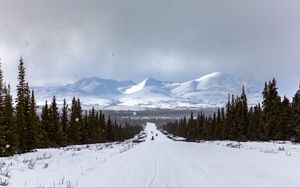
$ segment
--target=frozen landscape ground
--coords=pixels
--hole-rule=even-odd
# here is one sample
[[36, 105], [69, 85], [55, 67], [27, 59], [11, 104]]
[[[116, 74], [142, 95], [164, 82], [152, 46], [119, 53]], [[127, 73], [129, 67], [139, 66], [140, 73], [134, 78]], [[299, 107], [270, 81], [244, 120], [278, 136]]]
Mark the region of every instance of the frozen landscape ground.
[[[287, 142], [246, 142], [242, 143], [227, 141], [220, 141], [193, 143], [177, 141], [173, 141], [159, 131], [154, 124], [148, 122], [145, 131], [147, 135], [145, 142], [138, 144], [133, 144], [132, 140], [120, 143], [113, 143], [73, 146], [57, 149], [40, 149], [36, 152], [28, 153], [6, 158], [0, 158], [1, 176], [1, 181], [8, 180], [11, 187], [21, 186], [38, 187], [93, 187], [98, 186], [115, 187], [171, 187], [214, 186], [251, 186], [277, 186], [300, 186], [300, 145]], [[153, 135], [155, 139], [151, 141]]]

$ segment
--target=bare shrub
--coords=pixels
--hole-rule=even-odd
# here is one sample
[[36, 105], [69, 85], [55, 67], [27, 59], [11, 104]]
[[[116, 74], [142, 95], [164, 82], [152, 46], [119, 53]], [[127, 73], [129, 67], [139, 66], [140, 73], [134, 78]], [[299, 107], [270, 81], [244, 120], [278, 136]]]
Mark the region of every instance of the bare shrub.
[[0, 178], [0, 186], [8, 186], [9, 182], [9, 180], [5, 178], [5, 179]]
[[33, 160], [29, 160], [28, 165], [27, 163], [28, 169], [34, 169], [35, 163], [36, 165], [36, 161]]

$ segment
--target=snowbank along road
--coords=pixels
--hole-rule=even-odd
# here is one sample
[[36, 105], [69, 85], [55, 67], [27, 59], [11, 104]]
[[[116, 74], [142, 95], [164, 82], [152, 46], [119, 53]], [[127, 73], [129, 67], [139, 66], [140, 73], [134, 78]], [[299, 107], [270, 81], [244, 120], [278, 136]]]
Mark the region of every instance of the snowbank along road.
[[146, 142], [134, 145], [130, 142], [103, 144], [98, 144], [86, 146], [74, 146], [58, 149], [42, 149], [35, 152], [7, 158], [0, 158], [1, 162], [1, 181], [8, 180], [10, 186], [53, 187], [84, 187], [88, 186], [125, 187], [158, 187], [225, 186], [300, 186], [300, 146], [289, 143], [275, 143], [271, 142], [261, 143], [255, 142], [239, 143], [227, 141], [206, 142], [200, 143], [177, 142], [169, 139], [163, 134], [157, 130], [154, 124], [148, 123], [145, 130], [147, 134]]

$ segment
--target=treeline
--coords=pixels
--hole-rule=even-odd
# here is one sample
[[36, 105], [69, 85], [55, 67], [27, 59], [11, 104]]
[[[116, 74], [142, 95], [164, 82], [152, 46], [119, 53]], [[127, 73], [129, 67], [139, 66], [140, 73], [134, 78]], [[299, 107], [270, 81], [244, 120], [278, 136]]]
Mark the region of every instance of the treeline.
[[244, 87], [240, 96], [229, 96], [227, 104], [225, 108], [219, 108], [216, 112], [211, 115], [206, 115], [200, 112], [195, 119], [192, 112], [189, 120], [185, 117], [177, 121], [168, 123], [162, 126], [162, 128], [170, 133], [186, 138], [189, 140], [217, 140], [254, 141], [287, 140], [295, 142], [300, 142], [300, 87], [294, 96], [291, 102], [285, 97], [281, 98], [278, 93], [276, 80], [274, 78], [272, 81], [266, 82], [263, 92], [263, 102], [254, 106], [248, 107], [247, 98]]
[[142, 130], [142, 126], [129, 126], [128, 124], [122, 125], [117, 123], [116, 120], [111, 120], [110, 117], [106, 118], [104, 114], [100, 111], [93, 109], [89, 111], [83, 111], [81, 107], [81, 103], [79, 99], [73, 98], [71, 108], [68, 107], [66, 100], [64, 100], [62, 109], [58, 109], [55, 95], [49, 105], [47, 101], [43, 107], [40, 117], [36, 111], [36, 104], [34, 90], [30, 91], [28, 83], [25, 80], [25, 69], [22, 57], [18, 67], [18, 74], [17, 97], [15, 101], [15, 108], [13, 105], [13, 99], [10, 93], [10, 86], [4, 83], [2, 70], [0, 65], [0, 156], [5, 156], [32, 151], [37, 148], [59, 147], [74, 144], [86, 144], [113, 141], [120, 141], [131, 138]]

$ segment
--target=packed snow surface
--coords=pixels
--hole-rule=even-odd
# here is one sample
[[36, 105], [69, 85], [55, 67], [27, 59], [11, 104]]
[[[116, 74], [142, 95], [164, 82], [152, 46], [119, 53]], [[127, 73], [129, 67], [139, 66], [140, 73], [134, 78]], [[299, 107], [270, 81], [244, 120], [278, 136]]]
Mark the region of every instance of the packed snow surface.
[[9, 186], [50, 187], [98, 187], [102, 186], [109, 187], [168, 187], [233, 186], [261, 186], [265, 187], [292, 186], [300, 186], [300, 145], [287, 142], [246, 142], [242, 143], [227, 141], [220, 141], [193, 143], [178, 141], [173, 141], [157, 130], [154, 124], [148, 123], [145, 130], [147, 135], [146, 141], [139, 144], [133, 144], [130, 140], [125, 142], [76, 146], [57, 149], [41, 149], [36, 152], [19, 155], [7, 158], [1, 158], [1, 179], [9, 179]]

